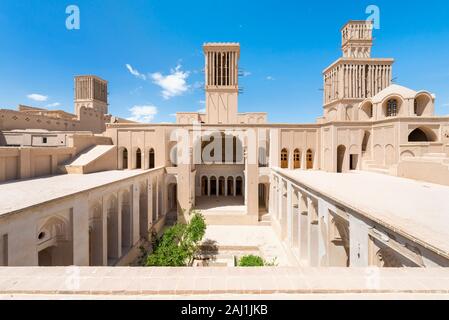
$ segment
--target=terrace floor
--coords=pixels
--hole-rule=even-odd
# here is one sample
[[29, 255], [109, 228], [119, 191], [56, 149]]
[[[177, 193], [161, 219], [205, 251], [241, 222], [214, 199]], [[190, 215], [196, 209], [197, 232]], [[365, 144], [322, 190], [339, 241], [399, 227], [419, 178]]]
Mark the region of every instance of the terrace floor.
[[346, 298], [365, 299], [410, 299], [414, 298], [427, 299], [449, 299], [449, 269], [442, 268], [428, 269], [417, 268], [405, 269], [343, 268], [294, 268], [290, 267], [248, 268], [155, 268], [109, 267], [67, 267], [45, 268], [27, 267], [21, 268], [9, 267], [0, 269], [0, 299], [28, 298], [69, 299], [73, 298], [92, 299], [108, 298], [157, 299], [217, 299], [221, 298], [232, 299], [310, 299], [342, 299]]

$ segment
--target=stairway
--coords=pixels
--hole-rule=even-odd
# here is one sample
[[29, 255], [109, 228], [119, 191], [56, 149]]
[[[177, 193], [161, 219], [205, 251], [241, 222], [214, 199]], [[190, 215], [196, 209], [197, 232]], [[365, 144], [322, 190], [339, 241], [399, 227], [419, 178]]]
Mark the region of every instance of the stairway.
[[383, 166], [377, 164], [375, 160], [368, 159], [364, 159], [363, 161], [362, 159], [362, 170], [371, 172], [389, 175], [390, 174], [390, 170], [387, 167]]
[[102, 171], [109, 170], [116, 170], [116, 146], [112, 145], [96, 145], [86, 150], [81, 153], [74, 159], [70, 161], [63, 165], [59, 166], [60, 171], [64, 173], [73, 174], [85, 174]]

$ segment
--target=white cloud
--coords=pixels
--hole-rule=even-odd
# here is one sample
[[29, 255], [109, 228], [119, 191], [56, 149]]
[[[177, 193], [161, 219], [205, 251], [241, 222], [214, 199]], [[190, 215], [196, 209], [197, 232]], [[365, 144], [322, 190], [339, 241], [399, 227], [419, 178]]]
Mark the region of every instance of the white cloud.
[[131, 121], [147, 123], [151, 122], [154, 118], [158, 111], [157, 107], [150, 105], [148, 105], [138, 106], [137, 105], [128, 110], [131, 112], [131, 117], [127, 118], [127, 119]]
[[266, 80], [273, 81], [275, 80], [275, 78], [271, 76], [267, 76], [266, 79]]
[[140, 79], [145, 80], [148, 78], [143, 74], [141, 74], [138, 70], [133, 68], [130, 64], [126, 64], [126, 67], [131, 74]]
[[178, 115], [175, 113], [173, 113], [168, 115], [171, 117], [175, 117]]
[[444, 105], [443, 103], [443, 107], [449, 107], [449, 103], [445, 103]]
[[206, 109], [204, 108], [197, 111], [199, 113], [206, 113]]
[[245, 70], [242, 74], [243, 77], [247, 77], [251, 75], [253, 73], [246, 71]]
[[34, 93], [32, 94], [27, 95], [27, 98], [34, 101], [40, 102], [44, 102], [48, 100], [48, 96], [43, 95]]
[[204, 100], [200, 100], [199, 102], [200, 104], [205, 105], [206, 103], [206, 101]]
[[46, 105], [46, 108], [52, 108], [59, 107], [61, 104], [58, 102], [54, 102], [56, 103], [53, 103]]
[[193, 84], [193, 88], [196, 89], [200, 89], [204, 87], [204, 82], [197, 81]]
[[169, 75], [164, 75], [159, 72], [154, 73], [150, 76], [153, 80], [153, 83], [161, 87], [162, 89], [162, 94], [163, 98], [167, 100], [173, 97], [181, 95], [187, 91], [189, 87], [186, 80], [189, 76], [189, 72], [181, 70], [182, 66], [180, 64], [174, 69], [172, 69]]

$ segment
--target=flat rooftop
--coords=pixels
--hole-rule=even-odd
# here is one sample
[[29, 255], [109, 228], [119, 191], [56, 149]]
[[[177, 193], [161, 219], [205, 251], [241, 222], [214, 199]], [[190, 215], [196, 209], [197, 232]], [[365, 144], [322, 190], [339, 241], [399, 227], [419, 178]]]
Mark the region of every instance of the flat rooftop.
[[0, 298], [12, 299], [28, 297], [53, 299], [72, 298], [94, 299], [103, 298], [111, 299], [124, 298], [142, 299], [153, 298], [170, 298], [175, 299], [190, 298], [215, 299], [219, 298], [236, 299], [249, 295], [254, 299], [305, 298], [342, 299], [348, 297], [360, 299], [368, 299], [429, 298], [449, 299], [449, 268], [405, 268], [401, 269], [353, 268], [300, 268], [284, 267], [236, 268], [210, 267], [206, 268], [96, 267], [54, 267], [50, 268], [40, 267], [9, 267], [0, 269]]
[[358, 171], [347, 173], [330, 173], [319, 171], [297, 171], [276, 169], [280, 172], [304, 185], [357, 211], [363, 213], [373, 220], [380, 222], [395, 231], [399, 231], [420, 242], [426, 247], [431, 247], [449, 257], [449, 187], [445, 186], [375, 173]]
[[0, 193], [1, 197], [0, 206], [0, 216], [22, 210], [37, 205], [72, 195], [123, 180], [141, 175], [147, 171], [142, 170], [122, 171], [108, 171], [82, 175], [61, 175], [9, 182], [0, 184]]

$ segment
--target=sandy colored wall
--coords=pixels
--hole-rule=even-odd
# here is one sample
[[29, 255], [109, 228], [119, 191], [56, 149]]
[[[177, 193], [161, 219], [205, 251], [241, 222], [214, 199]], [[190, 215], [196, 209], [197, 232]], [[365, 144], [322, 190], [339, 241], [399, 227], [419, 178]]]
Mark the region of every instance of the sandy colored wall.
[[105, 115], [95, 111], [93, 109], [81, 108], [78, 118], [68, 119], [59, 119], [41, 115], [36, 115], [28, 114], [12, 110], [0, 109], [0, 130], [34, 129], [42, 129], [52, 131], [91, 131], [95, 133], [101, 133], [105, 131]]
[[68, 146], [72, 147], [76, 147], [77, 153], [79, 153], [95, 145], [113, 145], [112, 140], [110, 137], [98, 136], [90, 134], [75, 134], [69, 137], [68, 138]]
[[73, 148], [26, 148], [0, 147], [0, 182], [18, 179], [25, 179], [54, 174], [58, 174], [58, 166], [62, 164], [75, 155], [76, 150]]

